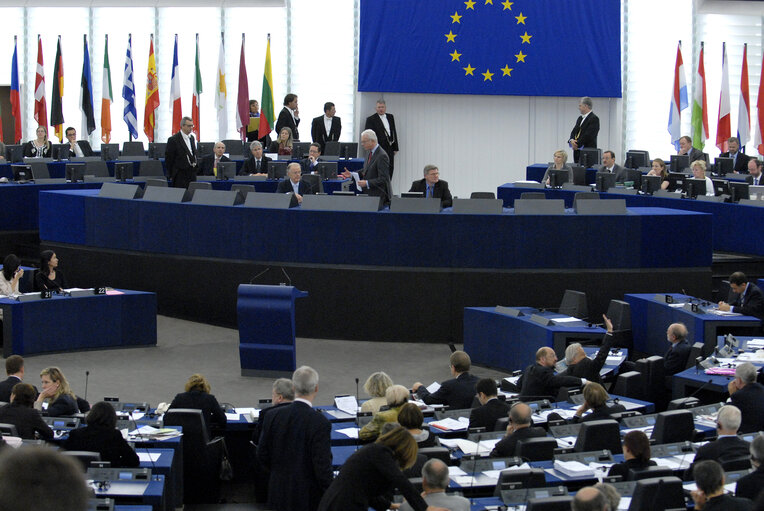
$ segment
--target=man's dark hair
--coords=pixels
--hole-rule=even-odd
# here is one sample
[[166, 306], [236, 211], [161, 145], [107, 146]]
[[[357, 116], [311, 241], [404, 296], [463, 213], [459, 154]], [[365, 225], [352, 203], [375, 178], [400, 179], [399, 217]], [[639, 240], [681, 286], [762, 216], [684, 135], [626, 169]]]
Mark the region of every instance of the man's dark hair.
[[71, 127], [67, 127], [65, 131], [65, 136], [68, 135], [69, 130], [77, 132], [75, 128], [70, 126]]
[[15, 374], [21, 371], [24, 366], [24, 359], [19, 355], [10, 355], [6, 360], [5, 366], [7, 375]]
[[483, 378], [478, 381], [476, 385], [476, 392], [481, 393], [481, 392], [487, 396], [497, 396], [497, 388], [496, 384], [494, 380], [490, 378]]
[[288, 93], [284, 98], [283, 104], [286, 106], [297, 98], [297, 95], [292, 93]]
[[724, 473], [720, 464], [713, 460], [705, 460], [694, 465], [693, 474], [697, 487], [707, 495], [712, 494], [722, 488], [724, 479]]
[[309, 147], [315, 147], [317, 148], [319, 153], [321, 152], [321, 145], [318, 143], [314, 142], [312, 143], [311, 143]]
[[608, 150], [603, 153], [604, 154], [610, 154], [610, 155], [615, 161], [615, 153], [613, 151], [609, 150]]
[[730, 284], [734, 284], [739, 286], [747, 283], [748, 281], [747, 276], [742, 271], [738, 271], [731, 274], [729, 278]]
[[18, 406], [32, 408], [37, 397], [35, 389], [32, 385], [24, 383], [18, 383], [13, 386], [11, 393], [12, 393], [13, 403]]
[[330, 110], [331, 108], [335, 106], [336, 105], [332, 102], [326, 102], [324, 105], [324, 112], [326, 112]]

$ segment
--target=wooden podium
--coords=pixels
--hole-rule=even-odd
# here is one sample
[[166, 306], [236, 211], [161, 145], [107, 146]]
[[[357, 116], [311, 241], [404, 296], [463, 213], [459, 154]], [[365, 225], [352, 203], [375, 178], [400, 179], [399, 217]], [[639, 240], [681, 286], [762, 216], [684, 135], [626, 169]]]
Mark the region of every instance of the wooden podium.
[[290, 377], [296, 367], [295, 324], [295, 299], [308, 296], [307, 292], [301, 291], [292, 286], [280, 285], [247, 285], [243, 284], [238, 286], [237, 312], [240, 343], [239, 347], [241, 372], [242, 376]]

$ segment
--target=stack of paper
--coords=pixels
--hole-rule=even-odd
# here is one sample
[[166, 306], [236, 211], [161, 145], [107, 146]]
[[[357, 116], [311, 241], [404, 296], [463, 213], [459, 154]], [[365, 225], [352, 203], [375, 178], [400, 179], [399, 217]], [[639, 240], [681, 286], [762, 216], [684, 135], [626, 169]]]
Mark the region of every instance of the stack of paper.
[[358, 411], [358, 404], [355, 396], [336, 396], [335, 399], [335, 405], [339, 410], [344, 412], [352, 416], [356, 415]]
[[460, 439], [456, 438], [452, 439], [442, 438], [440, 440], [441, 445], [452, 449], [457, 448], [461, 450], [465, 454], [473, 454], [486, 455], [490, 453], [501, 438], [486, 440], [482, 440], [478, 443], [464, 439]]
[[164, 440], [176, 437], [183, 435], [180, 431], [172, 428], [155, 428], [151, 426], [145, 425], [129, 433], [131, 437], [150, 438], [148, 439]]
[[343, 434], [348, 437], [350, 438], [357, 439], [359, 434], [359, 428], [353, 427], [348, 428], [338, 429], [337, 432]]
[[465, 417], [460, 417], [457, 419], [447, 418], [437, 421], [430, 422], [429, 425], [443, 431], [460, 431], [468, 429], [469, 423], [469, 418]]
[[260, 409], [252, 407], [236, 407], [235, 410], [236, 413], [242, 415], [246, 421], [251, 423], [255, 421], [259, 418]]
[[594, 470], [587, 465], [577, 461], [566, 461], [554, 460], [554, 469], [558, 472], [570, 477], [594, 477]]
[[654, 458], [657, 465], [669, 468], [673, 470], [682, 470], [687, 469], [694, 460], [695, 454], [693, 453], [688, 453], [685, 455], [680, 455], [668, 457], [660, 458]]

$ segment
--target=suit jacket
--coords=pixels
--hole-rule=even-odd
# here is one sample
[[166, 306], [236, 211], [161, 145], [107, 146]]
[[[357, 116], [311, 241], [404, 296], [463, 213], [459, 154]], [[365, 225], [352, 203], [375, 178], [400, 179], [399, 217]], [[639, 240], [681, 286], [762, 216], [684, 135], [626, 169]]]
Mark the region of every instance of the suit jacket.
[[705, 161], [705, 156], [704, 158], [703, 152], [694, 147], [692, 147], [688, 153], [690, 166], [694, 161], [698, 160], [702, 160]]
[[[749, 175], [746, 176], [746, 181], [749, 185], [753, 185], [754, 181], [754, 180], [753, 176], [749, 174]], [[764, 186], [764, 175], [759, 176], [759, 181], [758, 186]]]
[[478, 378], [468, 372], [461, 374], [456, 378], [444, 381], [436, 392], [431, 394], [423, 385], [417, 390], [416, 395], [427, 404], [443, 404], [455, 409], [469, 409], [476, 394], [475, 388]]
[[515, 455], [516, 447], [518, 440], [523, 440], [523, 439], [544, 437], [546, 436], [546, 432], [543, 428], [530, 426], [531, 427], [522, 428], [507, 436], [506, 436], [496, 444], [490, 455], [492, 457], [510, 457]]
[[397, 132], [393, 115], [389, 113], [385, 114], [390, 127], [390, 134], [388, 134], [379, 115], [375, 113], [367, 118], [366, 120], [364, 129], [371, 129], [376, 133], [379, 145], [385, 150], [385, 152], [391, 155], [395, 152], [399, 151], [398, 138]]
[[256, 163], [253, 157], [246, 159], [242, 167], [238, 173], [238, 175], [247, 175], [259, 173], [268, 173], [269, 163], [267, 163], [273, 160], [269, 157], [263, 155], [261, 162], [261, 167], [259, 171], [256, 168]]
[[[213, 172], [215, 156], [213, 152], [213, 154], [205, 155], [200, 161], [199, 169], [197, 175], [211, 176], [215, 174]], [[223, 155], [220, 159], [220, 162], [227, 162], [231, 161], [227, 156]]]
[[36, 431], [42, 439], [49, 440], [53, 439], [53, 432], [49, 426], [43, 421], [39, 411], [35, 409], [21, 406], [12, 403], [0, 408], [0, 423], [12, 424], [16, 426], [19, 436], [23, 439], [34, 439]]
[[[310, 164], [310, 159], [308, 158], [302, 158], [304, 159], [300, 160], [301, 174], [309, 174], [314, 171], [317, 171], [317, 169], [311, 169]], [[316, 165], [321, 162], [324, 161], [319, 157], [317, 161]]]
[[[277, 187], [276, 193], [290, 193], [294, 191], [291, 181], [288, 177], [280, 182]], [[312, 190], [311, 186], [305, 181], [301, 180], [298, 186], [298, 193], [301, 195], [311, 194]]]
[[[433, 197], [441, 199], [441, 207], [451, 207], [453, 203], [453, 199], [450, 190], [449, 190], [447, 181], [439, 180], [434, 186], [433, 193]], [[425, 193], [427, 185], [425, 178], [412, 182], [409, 192], [418, 192]]]
[[480, 407], [472, 409], [470, 416], [469, 428], [483, 427], [488, 431], [494, 431], [497, 420], [503, 418], [507, 417], [511, 406], [504, 401], [495, 398], [490, 400]]
[[334, 115], [331, 122], [330, 131], [327, 135], [324, 120], [324, 115], [312, 119], [311, 136], [313, 142], [320, 144], [323, 153], [326, 141], [338, 141], [341, 133], [341, 119]]
[[64, 449], [72, 451], [92, 451], [100, 453], [102, 461], [110, 461], [112, 467], [121, 467], [134, 468], [139, 466], [139, 457], [124, 439], [117, 429], [100, 426], [90, 425], [83, 428], [78, 428], [70, 431], [68, 437], [62, 444]]
[[559, 392], [559, 389], [564, 386], [581, 386], [582, 382], [580, 378], [561, 374], [555, 376], [553, 367], [546, 367], [534, 363], [526, 368], [516, 385], [521, 389], [520, 394], [520, 398], [527, 397], [533, 399], [540, 399], [544, 397], [554, 400]]
[[258, 416], [258, 420], [255, 425], [252, 437], [252, 441], [256, 446], [260, 440], [260, 436], [262, 432], [262, 426], [265, 420], [265, 417], [270, 413], [284, 406], [289, 405], [293, 402], [290, 401], [277, 404], [270, 407], [261, 409], [261, 410]]
[[741, 478], [737, 481], [735, 495], [742, 498], [747, 498], [754, 501], [764, 489], [764, 465], [760, 465], [755, 471]]
[[70, 395], [62, 394], [61, 396], [49, 405], [44, 414], [45, 415], [53, 417], [61, 417], [74, 415], [79, 412], [79, 407], [78, 409], [76, 398]]
[[671, 376], [685, 370], [688, 358], [691, 348], [687, 340], [674, 344], [669, 348], [664, 356], [664, 368], [666, 376]]
[[[624, 182], [628, 177], [626, 169], [618, 164], [614, 164], [611, 173], [616, 176], [616, 182]], [[603, 172], [607, 172], [607, 171], [604, 165], [601, 165], [598, 171]]]
[[580, 418], [579, 422], [587, 422], [591, 421], [611, 419], [613, 414], [618, 413], [625, 412], [626, 408], [622, 405], [618, 404], [611, 405], [613, 406], [604, 405], [594, 408], [591, 413]]
[[597, 138], [600, 127], [600, 122], [598, 117], [592, 112], [590, 112], [582, 123], [583, 116], [579, 116], [574, 127], [571, 132], [569, 139], [573, 139], [577, 141], [579, 149], [582, 148], [597, 148]]
[[755, 432], [764, 430], [764, 386], [758, 382], [753, 382], [731, 395], [730, 402], [741, 410], [742, 419], [739, 431], [741, 433]]
[[197, 162], [196, 156], [197, 152], [197, 147], [193, 135], [191, 135], [191, 151], [190, 153], [180, 131], [168, 138], [165, 156], [165, 161], [167, 172], [172, 181], [174, 187], [186, 188], [189, 183], [196, 180]]
[[[76, 142], [82, 151], [84, 157], [93, 156], [93, 152], [91, 146], [87, 140], [81, 140]], [[71, 148], [68, 143], [64, 145], [66, 152], [64, 155], [59, 154], [60, 159], [64, 157], [70, 159], [77, 156], [75, 152], [71, 150]]]
[[623, 462], [612, 465], [608, 473], [608, 477], [613, 476], [621, 476], [623, 481], [628, 480], [629, 472], [631, 470], [639, 470], [647, 468], [651, 466], [657, 466], [656, 462], [649, 459], [647, 463], [643, 463], [634, 457], [633, 459], [627, 460]]
[[323, 494], [332, 482], [333, 475], [330, 433], [331, 426], [328, 420], [320, 413], [302, 401], [295, 401], [291, 405], [278, 408], [267, 414], [262, 427], [262, 433], [258, 445], [257, 458], [261, 465], [270, 471], [268, 498], [269, 509], [276, 511], [313, 511], [317, 508]]
[[275, 126], [275, 132], [276, 134], [280, 133], [282, 127], [288, 127], [291, 129], [294, 140], [299, 141], [300, 137], [299, 136], [298, 126], [300, 122], [300, 119], [294, 119], [290, 110], [285, 105], [280, 112]]
[[709, 499], [703, 507], [703, 511], [750, 511], [752, 508], [752, 504], [749, 500], [731, 496], [728, 494], [725, 494]]
[[[747, 168], [750, 157], [742, 152], [738, 151], [737, 158], [734, 162], [733, 170], [739, 173], [748, 173], [748, 168]], [[729, 152], [720, 153], [720, 157], [731, 157]]]
[[8, 376], [8, 378], [0, 383], [0, 401], [2, 402], [9, 403], [12, 390], [13, 386], [17, 384], [22, 382], [22, 380], [15, 376]]
[[368, 181], [367, 186], [367, 195], [381, 197], [385, 205], [389, 204], [392, 193], [390, 179], [390, 170], [388, 154], [380, 145], [377, 145], [369, 160], [367, 157], [366, 165], [359, 173], [362, 178]]
[[730, 304], [732, 312], [739, 313], [750, 316], [756, 317], [760, 319], [764, 319], [764, 297], [761, 290], [754, 284], [749, 282], [743, 295], [738, 295], [735, 301]]
[[684, 475], [685, 481], [693, 481], [692, 470], [696, 464], [702, 461], [711, 460], [721, 463], [743, 457], [748, 456], [751, 445], [740, 437], [726, 436], [700, 446], [695, 454], [695, 458], [690, 466], [685, 470]]
[[220, 405], [214, 395], [197, 390], [177, 394], [170, 405], [170, 409], [177, 408], [200, 409], [202, 413], [208, 432], [210, 428], [219, 429], [225, 429], [227, 419]]
[[606, 334], [603, 340], [603, 344], [593, 360], [586, 357], [577, 363], [569, 365], [561, 375], [583, 378], [594, 382], [601, 383], [600, 371], [605, 363], [611, 347], [614, 341], [614, 336], [611, 334]]

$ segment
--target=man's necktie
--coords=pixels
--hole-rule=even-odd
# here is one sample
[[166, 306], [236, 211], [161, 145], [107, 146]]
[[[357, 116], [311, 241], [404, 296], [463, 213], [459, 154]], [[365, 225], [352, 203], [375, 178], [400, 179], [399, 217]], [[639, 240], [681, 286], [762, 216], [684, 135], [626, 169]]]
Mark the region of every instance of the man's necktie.
[[256, 163], [256, 170], [259, 171], [260, 169], [260, 160], [257, 160]]
[[427, 192], [426, 197], [428, 198], [432, 198], [432, 189], [431, 185], [427, 185]]

